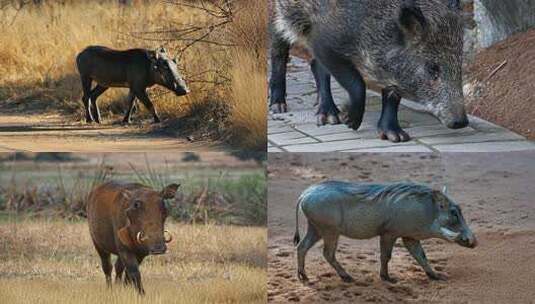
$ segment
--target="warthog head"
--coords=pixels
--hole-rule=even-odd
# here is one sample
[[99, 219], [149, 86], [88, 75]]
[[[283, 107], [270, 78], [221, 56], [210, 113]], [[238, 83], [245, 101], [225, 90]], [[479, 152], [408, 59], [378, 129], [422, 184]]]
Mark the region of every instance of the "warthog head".
[[164, 199], [169, 199], [174, 197], [179, 185], [177, 184], [170, 184], [159, 192], [147, 188], [143, 188], [136, 190], [123, 191], [122, 193], [125, 203], [125, 211], [127, 219], [127, 225], [119, 230], [118, 235], [121, 242], [127, 247], [133, 249], [141, 249], [146, 251], [150, 254], [162, 254], [166, 252], [167, 248], [166, 243], [171, 242], [172, 238], [171, 234], [166, 230], [164, 230], [164, 223], [168, 214], [167, 208], [165, 206]]
[[438, 208], [438, 218], [437, 223], [439, 227], [440, 233], [443, 237], [445, 239], [449, 241], [454, 242], [464, 247], [473, 248], [477, 245], [477, 240], [465, 221], [459, 206], [449, 199], [446, 195], [446, 187], [441, 191], [433, 190], [433, 198]]
[[444, 126], [455, 129], [462, 128], [468, 126], [468, 120], [465, 109], [462, 87], [463, 29], [462, 17], [455, 0], [451, 1], [449, 6], [443, 1], [426, 1], [404, 0], [401, 4], [397, 24], [397, 46], [392, 48], [387, 52], [386, 59], [392, 80], [404, 95], [423, 104], [425, 109], [438, 118]]
[[163, 86], [168, 89], [174, 92], [178, 96], [186, 95], [190, 92], [184, 80], [178, 70], [176, 59], [171, 59], [165, 49], [163, 47], [154, 51], [153, 57], [151, 57], [153, 78], [156, 83]]

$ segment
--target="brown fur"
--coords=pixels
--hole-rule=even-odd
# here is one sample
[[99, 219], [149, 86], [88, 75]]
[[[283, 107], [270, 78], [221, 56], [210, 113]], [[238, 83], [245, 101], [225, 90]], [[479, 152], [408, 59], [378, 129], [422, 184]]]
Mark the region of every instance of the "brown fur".
[[[116, 282], [121, 281], [123, 271], [126, 267], [125, 283], [133, 282], [140, 293], [144, 293], [138, 268], [139, 264], [147, 255], [164, 253], [166, 249], [164, 237], [164, 224], [167, 212], [162, 199], [173, 198], [179, 185], [171, 184], [159, 192], [141, 184], [135, 183], [126, 183], [111, 181], [95, 187], [90, 194], [87, 205], [88, 220], [90, 233], [96, 250], [102, 260], [102, 268], [106, 276], [106, 281], [110, 285], [112, 268], [109, 255], [113, 254], [119, 256], [115, 265], [116, 273]], [[136, 237], [138, 232], [142, 232], [142, 242], [138, 241]]]

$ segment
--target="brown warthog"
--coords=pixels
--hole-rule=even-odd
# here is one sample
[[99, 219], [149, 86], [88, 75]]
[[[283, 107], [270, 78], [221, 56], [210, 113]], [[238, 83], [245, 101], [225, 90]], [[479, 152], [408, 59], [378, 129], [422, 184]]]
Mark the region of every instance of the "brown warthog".
[[125, 284], [133, 283], [140, 294], [144, 294], [139, 270], [139, 266], [144, 258], [150, 254], [164, 254], [167, 248], [166, 244], [172, 240], [171, 235], [164, 228], [164, 223], [168, 213], [163, 200], [173, 198], [179, 186], [178, 184], [170, 184], [159, 192], [149, 187], [136, 183], [125, 183], [113, 181], [99, 185], [93, 189], [89, 196], [87, 207], [87, 213], [90, 233], [96, 250], [101, 258], [102, 266], [108, 286], [111, 286], [111, 274], [113, 269], [110, 258], [111, 253], [119, 256], [115, 262], [116, 282], [121, 282], [123, 272], [126, 267], [126, 274], [124, 280]]

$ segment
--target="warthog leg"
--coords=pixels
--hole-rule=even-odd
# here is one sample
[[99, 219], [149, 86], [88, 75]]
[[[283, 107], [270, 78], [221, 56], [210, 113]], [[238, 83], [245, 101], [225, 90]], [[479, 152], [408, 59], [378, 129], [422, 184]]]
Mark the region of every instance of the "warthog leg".
[[141, 279], [141, 275], [139, 271], [139, 263], [137, 258], [134, 254], [127, 252], [123, 252], [119, 254], [122, 262], [125, 266], [128, 277], [132, 282], [140, 294], [142, 295], [145, 293], [142, 284]]
[[269, 84], [270, 88], [270, 108], [275, 113], [282, 113], [287, 112], [286, 93], [286, 74], [289, 55], [290, 45], [278, 32], [271, 28], [271, 42], [271, 72]]
[[339, 235], [338, 233], [329, 231], [329, 232], [322, 234], [324, 242], [323, 254], [328, 263], [336, 270], [337, 274], [341, 277], [344, 282], [353, 282], [354, 280], [343, 268], [336, 259], [335, 255], [338, 243]]
[[314, 226], [313, 227], [309, 221], [308, 225], [307, 232], [305, 236], [302, 241], [298, 243], [297, 250], [298, 273], [298, 277], [300, 281], [308, 281], [308, 278], [305, 273], [305, 258], [307, 253], [310, 248], [314, 246], [321, 238]]
[[153, 115], [154, 119], [154, 123], [159, 123], [160, 119], [153, 104], [149, 98], [145, 90], [141, 90], [134, 91], [136, 96]]
[[113, 268], [113, 267], [111, 263], [111, 258], [110, 253], [104, 251], [96, 246], [95, 247], [97, 251], [97, 252], [101, 259], [101, 263], [102, 269], [105, 275], [106, 281], [108, 287], [111, 287], [111, 276]]
[[128, 94], [127, 99], [128, 109], [123, 120], [123, 123], [128, 124], [131, 122], [131, 116], [135, 111], [135, 98], [136, 98], [133, 92], [130, 90]]
[[[115, 263], [115, 274], [116, 272], [115, 282], [116, 284], [121, 283], [122, 279], [123, 272], [124, 270], [124, 266], [119, 257], [118, 257]], [[126, 279], [126, 274], [125, 277]], [[126, 281], [125, 282], [126, 284]]]
[[311, 69], [314, 75], [316, 85], [320, 101], [317, 113], [317, 125], [320, 126], [324, 125], [328, 123], [332, 125], [341, 123], [338, 115], [340, 111], [335, 104], [331, 92], [331, 77], [328, 71], [315, 59], [313, 59], [310, 64]]
[[97, 86], [91, 91], [90, 96], [90, 100], [92, 113], [93, 117], [97, 123], [101, 123], [101, 117], [99, 109], [97, 103], [97, 98], [105, 92], [108, 88], [97, 84]]
[[420, 241], [409, 238], [402, 238], [405, 246], [413, 257], [415, 258], [418, 263], [424, 270], [428, 277], [433, 280], [438, 280], [445, 279], [445, 277], [436, 273], [431, 267], [428, 262], [424, 251], [421, 245]]
[[381, 279], [392, 283], [396, 283], [398, 281], [395, 279], [390, 277], [388, 271], [388, 264], [391, 258], [393, 247], [396, 241], [396, 237], [388, 235], [382, 235], [380, 238], [381, 261], [380, 275]]
[[89, 123], [93, 122], [94, 120], [92, 115], [90, 99], [91, 93], [91, 85], [92, 81], [90, 77], [85, 76], [81, 76], [81, 81], [83, 90], [83, 94], [82, 99], [84, 106], [86, 118], [86, 122]]

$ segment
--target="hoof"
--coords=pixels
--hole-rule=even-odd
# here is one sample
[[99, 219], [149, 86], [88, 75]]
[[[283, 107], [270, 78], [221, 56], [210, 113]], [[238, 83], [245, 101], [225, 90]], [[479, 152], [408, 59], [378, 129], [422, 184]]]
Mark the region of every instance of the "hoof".
[[323, 114], [318, 114], [317, 117], [317, 124], [318, 126], [322, 126], [328, 124], [332, 125], [336, 125], [341, 123], [341, 121], [337, 114], [327, 114], [329, 115]]
[[301, 282], [305, 283], [309, 281], [309, 280], [305, 273], [303, 272], [298, 272], [298, 278]]
[[447, 276], [444, 275], [440, 273], [427, 273], [428, 278], [435, 281], [446, 281], [448, 279]]
[[279, 103], [274, 103], [270, 105], [271, 110], [274, 114], [285, 113], [287, 112], [287, 105], [285, 102], [281, 102]]
[[378, 135], [380, 139], [384, 140], [388, 140], [395, 143], [402, 142], [406, 142], [410, 140], [410, 137], [407, 133], [401, 129], [397, 130], [385, 130], [379, 129], [378, 131]]
[[395, 284], [399, 281], [398, 280], [389, 276], [382, 276], [381, 274], [381, 280], [392, 284]]
[[360, 128], [361, 122], [362, 121], [356, 121], [348, 120], [346, 123], [346, 125], [350, 128], [354, 130], [358, 130], [359, 126]]
[[347, 283], [351, 283], [355, 281], [354, 280], [351, 276], [347, 275], [343, 276], [341, 276], [342, 281]]

